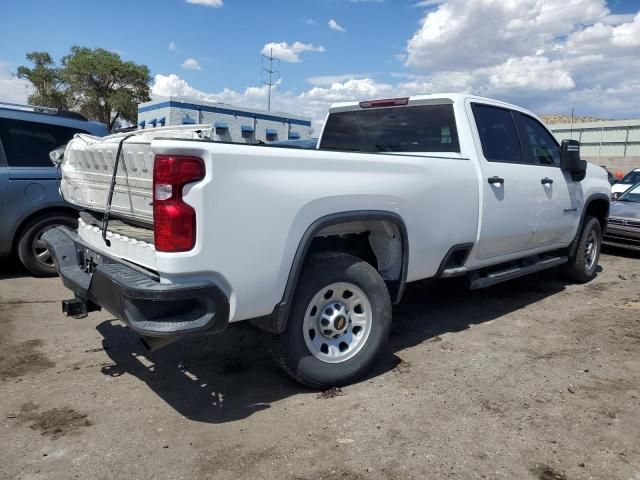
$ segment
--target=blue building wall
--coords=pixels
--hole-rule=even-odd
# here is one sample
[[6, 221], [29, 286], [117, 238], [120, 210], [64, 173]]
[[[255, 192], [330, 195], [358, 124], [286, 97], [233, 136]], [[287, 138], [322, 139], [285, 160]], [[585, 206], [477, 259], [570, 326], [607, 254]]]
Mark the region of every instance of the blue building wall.
[[311, 119], [293, 115], [245, 108], [226, 104], [171, 97], [156, 100], [138, 105], [138, 124], [140, 128], [150, 128], [173, 125], [196, 124], [214, 125], [216, 129], [216, 140], [242, 143], [255, 143], [259, 141], [269, 141], [293, 139], [293, 138], [306, 139], [312, 137]]

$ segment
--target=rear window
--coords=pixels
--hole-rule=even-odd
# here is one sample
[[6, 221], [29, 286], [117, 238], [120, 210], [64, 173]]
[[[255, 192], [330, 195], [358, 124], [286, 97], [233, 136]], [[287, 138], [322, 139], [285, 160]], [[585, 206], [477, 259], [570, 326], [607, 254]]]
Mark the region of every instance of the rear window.
[[0, 140], [9, 166], [16, 167], [53, 167], [49, 157], [50, 151], [64, 145], [70, 141], [75, 133], [86, 133], [76, 129], [54, 125], [5, 118], [0, 120]]
[[452, 105], [429, 105], [383, 108], [332, 113], [328, 118], [321, 141], [320, 149], [365, 152], [460, 152], [457, 130]]

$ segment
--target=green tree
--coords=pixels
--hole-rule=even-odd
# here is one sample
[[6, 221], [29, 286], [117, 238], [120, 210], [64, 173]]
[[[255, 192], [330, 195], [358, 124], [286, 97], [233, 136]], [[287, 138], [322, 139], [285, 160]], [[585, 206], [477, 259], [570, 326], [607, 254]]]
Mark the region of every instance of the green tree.
[[120, 119], [135, 123], [137, 119], [137, 104], [150, 100], [150, 73], [148, 67], [129, 61], [123, 61], [118, 54], [99, 48], [93, 50], [85, 47], [73, 46], [69, 55], [62, 58], [61, 76], [68, 87], [68, 96], [72, 106], [86, 116], [104, 123], [111, 129], [115, 126]]
[[28, 102], [33, 105], [37, 105], [63, 109], [69, 108], [68, 98], [65, 85], [61, 75], [60, 68], [56, 66], [51, 56], [46, 52], [29, 52], [26, 56], [27, 60], [33, 63], [33, 69], [25, 66], [20, 66], [17, 71], [17, 77], [30, 81], [33, 85], [35, 92], [28, 97]]
[[45, 52], [28, 52], [26, 57], [34, 67], [20, 66], [17, 72], [18, 77], [29, 80], [34, 86], [34, 92], [27, 101], [31, 104], [78, 111], [90, 119], [99, 121], [107, 125], [110, 130], [121, 121], [137, 122], [137, 104], [150, 100], [150, 73], [147, 66], [128, 61], [123, 61], [118, 54], [99, 48], [93, 49], [77, 46], [73, 46], [69, 55], [64, 56], [60, 66], [56, 65], [51, 56]]

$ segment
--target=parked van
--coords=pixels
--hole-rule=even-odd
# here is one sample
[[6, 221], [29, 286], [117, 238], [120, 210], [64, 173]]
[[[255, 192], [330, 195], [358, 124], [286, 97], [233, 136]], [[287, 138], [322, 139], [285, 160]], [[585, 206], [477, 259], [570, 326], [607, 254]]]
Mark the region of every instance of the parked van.
[[52, 258], [41, 237], [46, 230], [54, 226], [63, 225], [75, 228], [77, 224], [77, 208], [64, 201], [59, 192], [59, 173], [50, 159], [49, 152], [66, 144], [79, 132], [103, 137], [109, 133], [104, 124], [90, 121], [78, 113], [49, 108], [0, 102], [0, 256], [17, 255], [24, 266], [34, 275], [43, 276], [56, 274]]

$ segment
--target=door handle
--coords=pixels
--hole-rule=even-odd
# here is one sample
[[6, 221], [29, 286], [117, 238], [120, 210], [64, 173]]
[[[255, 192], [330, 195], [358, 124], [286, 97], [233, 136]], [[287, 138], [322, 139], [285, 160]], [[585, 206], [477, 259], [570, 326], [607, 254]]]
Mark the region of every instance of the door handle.
[[541, 180], [541, 184], [544, 185], [550, 185], [554, 183], [553, 179], [546, 177], [542, 179]]
[[500, 177], [496, 176], [494, 176], [489, 178], [488, 179], [488, 183], [492, 185], [499, 184], [504, 184], [504, 179]]

